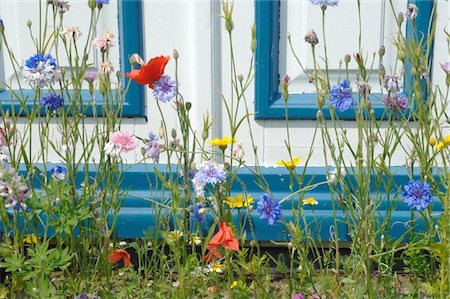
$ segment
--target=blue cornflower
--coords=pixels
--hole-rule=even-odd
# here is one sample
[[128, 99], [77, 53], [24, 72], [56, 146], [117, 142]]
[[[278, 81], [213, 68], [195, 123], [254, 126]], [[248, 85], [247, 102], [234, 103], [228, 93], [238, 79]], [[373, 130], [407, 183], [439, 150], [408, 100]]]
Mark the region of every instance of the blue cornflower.
[[310, 0], [311, 3], [315, 5], [328, 6], [336, 6], [338, 5], [340, 0]]
[[105, 4], [109, 4], [109, 1], [111, 0], [97, 0], [97, 4], [100, 4], [98, 5], [103, 4], [101, 5]]
[[54, 94], [56, 93], [51, 92], [45, 96], [41, 98], [40, 103], [43, 106], [47, 109], [51, 111], [54, 111], [59, 109], [63, 107], [63, 105], [64, 99], [59, 95]]
[[204, 219], [204, 204], [202, 203], [197, 203], [193, 209], [192, 209], [191, 213], [193, 214], [194, 218], [194, 220], [198, 223], [202, 223]]
[[60, 166], [56, 166], [51, 169], [52, 174], [52, 177], [58, 181], [62, 181], [66, 179], [67, 174], [67, 170], [65, 167]]
[[226, 178], [226, 172], [223, 167], [223, 165], [217, 164], [210, 161], [206, 161], [201, 164], [198, 168], [198, 170], [193, 179], [197, 184], [205, 185], [210, 184], [214, 185], [219, 183], [219, 184], [224, 182]]
[[51, 54], [45, 55], [38, 53], [29, 58], [25, 63], [23, 70], [23, 74], [28, 83], [35, 86], [40, 88], [45, 87], [54, 82], [56, 75], [56, 68], [57, 66], [55, 58], [53, 58]]
[[351, 89], [350, 89], [348, 80], [344, 80], [344, 81], [340, 83], [337, 85], [332, 86], [330, 90], [330, 102], [331, 104], [337, 111], [342, 112], [347, 110], [353, 107], [354, 103], [351, 93]]
[[260, 219], [264, 220], [268, 222], [268, 224], [273, 225], [278, 221], [280, 220], [281, 216], [281, 212], [279, 203], [276, 201], [272, 201], [269, 195], [267, 193], [263, 195], [262, 195], [259, 200], [257, 206], [258, 211], [260, 214]]
[[154, 83], [153, 92], [154, 97], [162, 102], [167, 102], [169, 101], [176, 96], [176, 81], [171, 78], [171, 77], [167, 75], [163, 75], [159, 80]]
[[409, 208], [419, 210], [417, 211], [423, 210], [428, 207], [429, 204], [433, 201], [433, 197], [432, 197], [430, 188], [430, 184], [425, 182], [419, 181], [421, 180], [415, 181], [411, 180], [408, 184], [404, 186], [403, 199], [407, 204]]

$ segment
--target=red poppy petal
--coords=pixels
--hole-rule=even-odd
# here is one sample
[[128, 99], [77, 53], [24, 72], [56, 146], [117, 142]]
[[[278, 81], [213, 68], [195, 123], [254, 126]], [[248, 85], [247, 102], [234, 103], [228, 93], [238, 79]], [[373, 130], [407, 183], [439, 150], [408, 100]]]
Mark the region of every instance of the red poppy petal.
[[171, 56], [161, 56], [150, 59], [147, 64], [143, 66], [139, 69], [135, 69], [128, 73], [124, 74], [124, 76], [128, 77], [140, 84], [148, 84], [150, 88], [154, 88], [153, 87], [154, 82], [160, 79], [164, 72], [165, 67], [169, 60]]
[[122, 258], [121, 254], [117, 253], [112, 253], [114, 254], [110, 254], [108, 257], [108, 260], [112, 263], [117, 263]]

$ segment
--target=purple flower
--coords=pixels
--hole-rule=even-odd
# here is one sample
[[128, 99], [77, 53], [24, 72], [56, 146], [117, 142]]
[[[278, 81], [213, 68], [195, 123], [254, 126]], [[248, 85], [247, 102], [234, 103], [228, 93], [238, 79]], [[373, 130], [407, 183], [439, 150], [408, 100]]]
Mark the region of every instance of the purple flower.
[[272, 201], [268, 194], [267, 193], [263, 195], [262, 195], [259, 200], [257, 206], [258, 211], [260, 214], [260, 219], [267, 221], [269, 225], [273, 225], [278, 221], [280, 220], [281, 216], [281, 212], [279, 203], [276, 201]]
[[197, 203], [194, 208], [193, 208], [191, 212], [193, 215], [194, 216], [194, 220], [198, 223], [202, 223], [204, 219], [204, 207], [203, 203]]
[[100, 297], [93, 295], [95, 296], [89, 296], [85, 293], [87, 292], [84, 292], [79, 295], [77, 296], [74, 296], [74, 299], [100, 299]]
[[311, 3], [315, 5], [328, 6], [336, 6], [338, 5], [340, 0], [310, 0]]
[[109, 4], [109, 1], [111, 0], [97, 0], [97, 3], [98, 5]]
[[13, 208], [18, 211], [23, 210], [27, 210], [26, 200], [31, 196], [31, 189], [23, 182], [23, 178], [16, 172], [14, 168], [10, 167], [3, 175], [3, 177], [0, 181], [0, 197], [2, 197], [6, 200], [5, 205], [6, 208]]
[[450, 74], [450, 62], [445, 62], [447, 63], [441, 64], [441, 68], [443, 69], [446, 74]]
[[159, 140], [158, 136], [155, 133], [151, 132], [149, 134], [149, 142], [146, 143], [145, 148], [145, 152], [147, 157], [152, 159], [154, 163], [159, 163], [160, 153], [160, 149]]
[[305, 297], [302, 293], [298, 293], [294, 295], [293, 298], [294, 299], [304, 299]]
[[346, 80], [345, 80], [337, 85], [332, 86], [330, 90], [330, 102], [331, 104], [337, 111], [342, 112], [347, 110], [353, 107], [354, 103], [351, 93], [351, 90], [349, 86], [349, 82]]
[[62, 181], [66, 179], [67, 174], [67, 170], [65, 167], [60, 166], [56, 166], [51, 169], [52, 174], [52, 177], [58, 181]]
[[87, 72], [84, 77], [85, 80], [90, 83], [94, 81], [96, 79], [97, 75], [95, 72]]
[[63, 107], [63, 105], [64, 99], [59, 95], [54, 94], [56, 93], [51, 92], [45, 96], [41, 98], [40, 103], [43, 106], [47, 109], [51, 111], [54, 111], [59, 109]]
[[214, 185], [219, 183], [219, 184], [224, 182], [226, 178], [226, 172], [224, 169], [223, 165], [217, 164], [211, 161], [207, 161], [200, 164], [199, 168], [193, 179], [198, 184], [205, 185], [210, 184]]
[[400, 93], [399, 94], [395, 93], [391, 93], [388, 98], [388, 95], [384, 95], [381, 100], [385, 103], [390, 110], [395, 111], [398, 109], [403, 111], [407, 110], [408, 106], [408, 100], [406, 96], [404, 94]]
[[56, 66], [57, 68], [56, 60], [49, 54], [44, 56], [43, 54], [37, 53], [29, 58], [25, 63], [23, 70], [23, 74], [28, 83], [34, 86], [39, 88], [46, 87], [50, 84], [54, 82], [56, 73]]
[[167, 102], [169, 101], [176, 96], [176, 81], [171, 78], [170, 76], [164, 75], [159, 79], [159, 80], [154, 83], [153, 94], [155, 98], [162, 102]]
[[402, 87], [402, 79], [398, 76], [385, 76], [385, 78], [383, 84], [386, 89], [392, 93], [395, 93], [401, 91]]
[[417, 211], [423, 210], [433, 201], [433, 197], [432, 197], [429, 183], [424, 182], [420, 181], [415, 181], [411, 180], [408, 184], [404, 186], [403, 199], [405, 203], [407, 203], [409, 208], [419, 210]]

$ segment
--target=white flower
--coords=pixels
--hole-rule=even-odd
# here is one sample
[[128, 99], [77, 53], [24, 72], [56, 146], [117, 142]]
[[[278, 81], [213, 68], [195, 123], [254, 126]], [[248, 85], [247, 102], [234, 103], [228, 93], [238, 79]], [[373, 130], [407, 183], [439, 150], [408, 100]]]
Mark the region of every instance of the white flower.
[[236, 143], [236, 147], [233, 151], [233, 157], [241, 161], [244, 156], [243, 143], [240, 141]]
[[126, 246], [127, 244], [128, 243], [124, 241], [120, 241], [119, 244], [119, 246]]
[[114, 142], [110, 141], [105, 145], [104, 150], [105, 154], [112, 157], [120, 157], [120, 155], [122, 148], [120, 144], [112, 143]]
[[80, 30], [80, 27], [76, 26], [72, 26], [70, 27], [66, 26], [66, 29], [61, 33], [67, 35], [68, 37], [72, 39], [77, 40], [82, 34]]
[[99, 72], [103, 74], [110, 74], [113, 70], [114, 72], [114, 67], [110, 61], [109, 60], [105, 60], [104, 62], [100, 64], [99, 68]]

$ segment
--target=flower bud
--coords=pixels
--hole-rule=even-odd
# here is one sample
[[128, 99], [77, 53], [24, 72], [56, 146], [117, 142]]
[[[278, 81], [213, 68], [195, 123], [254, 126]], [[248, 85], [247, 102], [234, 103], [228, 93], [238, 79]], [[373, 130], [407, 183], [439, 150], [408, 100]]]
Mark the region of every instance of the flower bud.
[[31, 27], [32, 26], [32, 22], [29, 18], [27, 21], [27, 27]]
[[10, 115], [9, 110], [7, 110], [4, 116], [4, 125], [5, 129], [9, 129], [10, 127]]
[[234, 29], [234, 24], [231, 18], [230, 19], [226, 21], [226, 29], [229, 33], [230, 32]]
[[171, 135], [174, 140], [177, 136], [177, 133], [175, 129], [173, 128], [171, 131]]
[[437, 142], [435, 137], [431, 136], [429, 140], [429, 145], [434, 146], [435, 146], [436, 142]]
[[142, 156], [145, 156], [146, 155], [146, 151], [144, 147], [141, 147], [140, 150]]
[[198, 214], [203, 215], [206, 213], [206, 209], [205, 208], [201, 208], [198, 210]]
[[348, 64], [351, 60], [351, 55], [350, 54], [346, 54], [344, 58], [345, 63]]
[[189, 111], [192, 107], [192, 103], [190, 102], [186, 102], [185, 105], [186, 110]]
[[386, 73], [386, 72], [385, 68], [383, 64], [382, 63], [379, 67], [379, 76], [383, 78], [385, 77]]
[[311, 30], [305, 35], [304, 39], [305, 41], [313, 46], [317, 45], [319, 42], [317, 35], [313, 30]]
[[380, 47], [378, 52], [380, 57], [383, 57], [385, 53], [385, 48], [386, 47], [382, 46]]
[[242, 74], [238, 74], [237, 77], [238, 81], [242, 82], [244, 79], [243, 75]]
[[400, 12], [397, 17], [397, 21], [398, 25], [401, 25], [402, 24], [404, 20], [404, 16], [402, 12]]
[[160, 127], [158, 133], [159, 137], [162, 139], [163, 139], [165, 135], [164, 128], [162, 127]]
[[288, 242], [287, 246], [290, 251], [293, 247], [293, 243], [292, 242]]
[[255, 39], [256, 39], [256, 27], [255, 23], [254, 23], [251, 28], [251, 32], [252, 40]]
[[176, 61], [179, 57], [179, 54], [177, 50], [175, 48], [173, 51], [173, 57]]
[[89, 0], [88, 3], [89, 8], [94, 9], [95, 9], [97, 5], [97, 1], [95, 0]]
[[145, 63], [138, 53], [134, 53], [129, 57], [129, 61], [133, 69], [137, 64], [142, 65], [146, 64]]
[[446, 77], [446, 85], [449, 86], [450, 86], [450, 74], [447, 74]]
[[202, 137], [204, 140], [208, 139], [208, 135], [209, 135], [207, 130], [204, 130], [202, 134]]
[[287, 101], [289, 97], [288, 87], [291, 82], [289, 75], [287, 75], [283, 78], [282, 85], [282, 96], [285, 101]]
[[255, 52], [257, 46], [256, 39], [252, 39], [251, 44], [251, 51], [254, 52]]
[[1, 18], [0, 20], [0, 34], [2, 31], [3, 33], [5, 28], [4, 25], [3, 21]]

